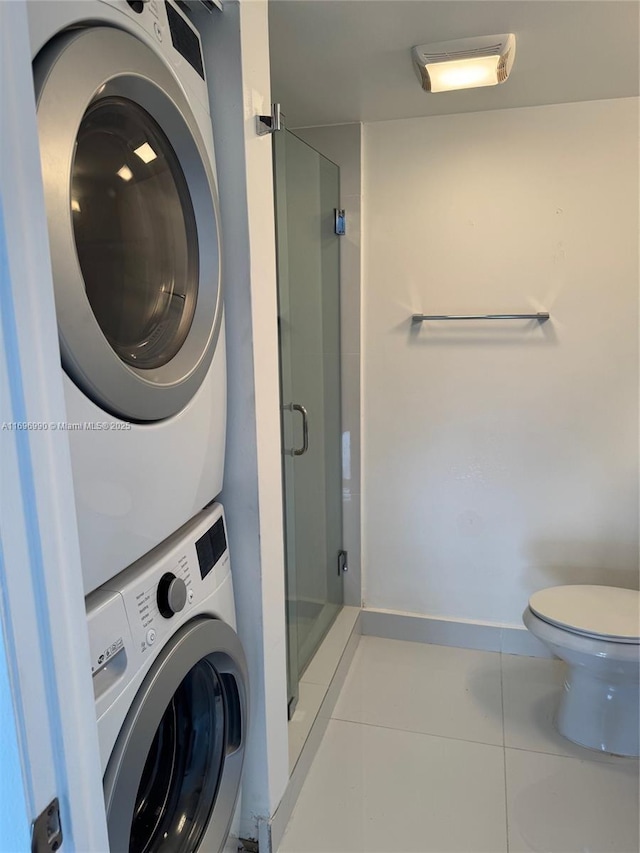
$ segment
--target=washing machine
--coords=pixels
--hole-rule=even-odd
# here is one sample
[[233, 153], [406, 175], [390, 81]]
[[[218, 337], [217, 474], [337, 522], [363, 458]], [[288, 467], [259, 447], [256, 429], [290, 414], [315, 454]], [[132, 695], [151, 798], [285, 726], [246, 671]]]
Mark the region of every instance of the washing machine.
[[219, 494], [222, 488], [226, 415], [226, 373], [219, 221], [214, 152], [207, 83], [199, 34], [173, 0], [95, 0], [43, 2], [32, 0], [28, 6], [42, 168], [68, 421], [50, 426], [69, 433], [85, 595], [152, 549]]
[[214, 503], [139, 561], [86, 598], [92, 672], [110, 847], [112, 853], [215, 853], [237, 851], [238, 801], [248, 720], [249, 693], [246, 661], [235, 628], [233, 586], [222, 505]]

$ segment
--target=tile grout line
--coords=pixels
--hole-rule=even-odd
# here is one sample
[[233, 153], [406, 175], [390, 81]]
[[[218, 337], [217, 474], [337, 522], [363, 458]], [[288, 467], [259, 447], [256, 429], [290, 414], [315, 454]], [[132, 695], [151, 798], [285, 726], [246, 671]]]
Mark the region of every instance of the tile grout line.
[[509, 821], [507, 779], [506, 741], [504, 704], [504, 691], [503, 668], [503, 654], [501, 650], [500, 655], [500, 680], [501, 702], [502, 723], [503, 749], [503, 762], [504, 784], [505, 812], [506, 851], [509, 853]]
[[330, 721], [342, 722], [353, 725], [364, 726], [402, 733], [413, 734], [428, 737], [449, 740], [453, 740], [458, 742], [485, 746], [504, 749], [503, 745], [484, 741], [480, 741], [439, 734], [435, 734], [430, 732], [419, 731], [411, 729], [404, 729], [392, 726], [358, 720], [351, 720], [331, 715]]
[[[330, 718], [343, 722], [367, 725], [386, 729], [430, 736], [490, 746], [504, 746], [506, 763], [506, 749], [538, 755], [545, 755], [550, 757], [567, 758], [583, 762], [616, 766], [628, 765], [639, 759], [593, 751], [593, 755], [574, 755], [566, 752], [554, 751], [550, 749], [533, 748], [529, 746], [517, 746], [513, 744], [506, 744], [505, 710], [503, 669], [504, 657], [524, 657], [529, 660], [551, 660], [543, 658], [533, 658], [529, 656], [522, 656], [501, 652], [486, 652], [482, 650], [470, 649], [459, 649], [462, 651], [479, 652], [484, 655], [500, 655], [500, 680], [501, 702], [502, 732], [502, 743], [442, 734], [434, 731], [427, 731], [343, 717], [332, 714]], [[406, 642], [412, 645], [416, 645], [413, 641], [398, 641], [387, 638], [362, 634], [362, 640], [373, 639], [389, 642]], [[417, 645], [431, 645], [418, 643]]]
[[[620, 756], [618, 761], [612, 761], [604, 759], [589, 758], [526, 748], [479, 740], [475, 740], [432, 732], [428, 732], [371, 722], [349, 719], [331, 714], [330, 720], [355, 725], [365, 726], [392, 731], [461, 742], [499, 748], [503, 749], [506, 764], [506, 750], [528, 753], [532, 755], [543, 755], [555, 758], [563, 758], [597, 765], [614, 766], [621, 766], [623, 761], [626, 767], [625, 756]], [[628, 763], [638, 760], [631, 758]]]
[[603, 753], [606, 755], [611, 755], [614, 760], [606, 758], [596, 758], [572, 755], [556, 752], [551, 752], [544, 750], [536, 750], [529, 748], [509, 745], [505, 746], [505, 750], [524, 752], [533, 755], [543, 755], [551, 757], [571, 760], [586, 763], [611, 767], [630, 766], [632, 762], [638, 762], [638, 758], [623, 756], [619, 756], [609, 753]]

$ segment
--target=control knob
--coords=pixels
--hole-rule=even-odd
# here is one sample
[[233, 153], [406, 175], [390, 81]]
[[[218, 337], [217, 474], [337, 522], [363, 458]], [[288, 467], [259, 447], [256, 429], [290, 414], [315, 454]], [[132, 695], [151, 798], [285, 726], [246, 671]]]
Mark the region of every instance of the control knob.
[[173, 573], [167, 572], [162, 577], [159, 582], [157, 590], [157, 602], [160, 613], [165, 618], [170, 618], [176, 613], [183, 609], [187, 600], [187, 588], [185, 582], [180, 578], [176, 577]]

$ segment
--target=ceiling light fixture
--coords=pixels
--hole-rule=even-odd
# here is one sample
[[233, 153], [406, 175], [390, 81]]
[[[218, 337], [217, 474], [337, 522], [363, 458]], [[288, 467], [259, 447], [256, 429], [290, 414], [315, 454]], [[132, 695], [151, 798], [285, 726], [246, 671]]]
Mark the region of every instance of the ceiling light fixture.
[[116, 173], [120, 178], [126, 182], [130, 181], [134, 177], [133, 173], [129, 167], [125, 164]]
[[423, 89], [428, 92], [439, 92], [496, 85], [505, 82], [511, 70], [515, 55], [515, 34], [489, 36], [414, 46], [412, 50], [413, 63]]
[[148, 163], [152, 161], [157, 158], [157, 154], [150, 145], [146, 142], [145, 142], [137, 148], [134, 149], [134, 153], [145, 163]]

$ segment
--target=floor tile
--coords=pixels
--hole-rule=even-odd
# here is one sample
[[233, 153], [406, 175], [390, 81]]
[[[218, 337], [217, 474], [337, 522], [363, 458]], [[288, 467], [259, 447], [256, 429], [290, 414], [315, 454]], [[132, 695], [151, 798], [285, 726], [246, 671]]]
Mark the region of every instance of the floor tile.
[[610, 763], [634, 763], [626, 759], [584, 748], [570, 741], [558, 733], [553, 722], [567, 666], [560, 660], [507, 655], [502, 656], [505, 746], [528, 750], [575, 757], [593, 761], [606, 761]]
[[348, 676], [333, 714], [333, 718], [372, 724], [405, 730], [499, 745], [503, 744], [501, 693], [500, 654], [370, 637], [362, 637]]
[[639, 812], [637, 767], [632, 763], [622, 765], [580, 760], [568, 757], [506, 749], [509, 849], [511, 853], [626, 853], [637, 853], [639, 842], [638, 830]]
[[300, 681], [298, 702], [294, 713], [288, 724], [289, 754], [289, 768], [291, 773], [299, 756], [328, 689], [323, 685], [319, 685]]
[[302, 791], [278, 853], [471, 853], [499, 853], [506, 850], [506, 831], [503, 748], [335, 720], [331, 721]]
[[309, 665], [302, 675], [302, 681], [328, 686], [334, 674], [360, 612], [358, 607], [344, 606], [340, 612]]

